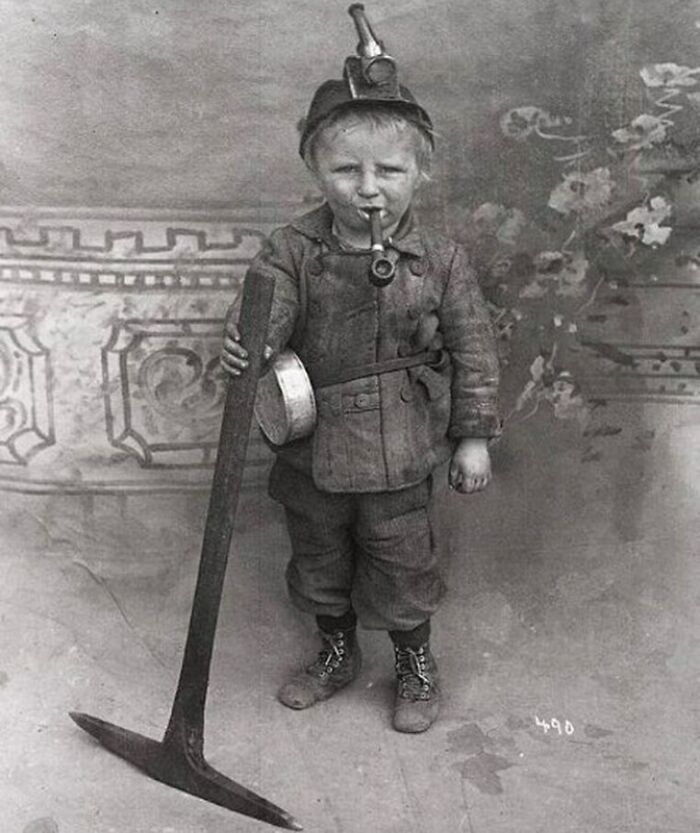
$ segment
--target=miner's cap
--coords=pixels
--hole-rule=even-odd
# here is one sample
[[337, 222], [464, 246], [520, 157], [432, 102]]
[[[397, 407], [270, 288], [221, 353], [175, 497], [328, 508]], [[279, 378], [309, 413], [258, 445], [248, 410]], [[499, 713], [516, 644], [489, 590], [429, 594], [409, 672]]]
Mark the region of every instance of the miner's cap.
[[379, 88], [371, 96], [365, 95], [358, 97], [353, 96], [346, 80], [331, 79], [323, 83], [315, 92], [301, 130], [299, 152], [303, 159], [307, 141], [324, 120], [336, 112], [343, 110], [351, 112], [354, 107], [369, 108], [374, 104], [383, 107], [390, 107], [424, 131], [434, 146], [433, 125], [428, 114], [417, 102], [410, 90], [403, 85], [399, 85], [399, 95], [383, 95]]

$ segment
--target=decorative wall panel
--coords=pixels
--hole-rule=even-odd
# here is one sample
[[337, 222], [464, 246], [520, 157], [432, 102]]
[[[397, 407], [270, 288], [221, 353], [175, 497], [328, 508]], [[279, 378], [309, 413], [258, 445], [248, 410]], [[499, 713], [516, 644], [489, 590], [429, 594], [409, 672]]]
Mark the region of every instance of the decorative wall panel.
[[[27, 491], [102, 492], [174, 491], [208, 489], [215, 455], [225, 383], [218, 362], [224, 314], [240, 290], [245, 271], [265, 235], [293, 213], [283, 208], [277, 211], [172, 214], [166, 211], [29, 209], [0, 209], [0, 488]], [[261, 482], [271, 457], [254, 428], [244, 483], [249, 487]]]
[[48, 353], [32, 333], [31, 318], [27, 316], [0, 314], [0, 466], [27, 466], [31, 458], [55, 442], [52, 408], [51, 372]]
[[175, 467], [210, 465], [214, 459], [221, 412], [225, 395], [224, 379], [219, 368], [219, 352], [222, 324], [220, 319], [151, 321], [129, 320], [115, 325], [112, 336], [103, 351], [103, 375], [107, 431], [111, 444], [135, 456], [144, 467], [170, 466]]

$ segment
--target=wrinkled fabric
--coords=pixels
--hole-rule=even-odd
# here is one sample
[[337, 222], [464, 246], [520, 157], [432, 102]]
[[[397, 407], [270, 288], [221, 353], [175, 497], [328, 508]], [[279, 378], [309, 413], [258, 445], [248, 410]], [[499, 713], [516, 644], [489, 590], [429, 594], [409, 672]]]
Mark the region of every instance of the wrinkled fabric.
[[456, 440], [467, 437], [494, 438], [501, 430], [498, 402], [498, 363], [491, 322], [465, 249], [439, 235], [421, 229], [407, 216], [386, 250], [398, 260], [395, 279], [385, 288], [374, 287], [368, 280], [369, 254], [342, 250], [332, 232], [332, 214], [326, 204], [272, 233], [250, 268], [250, 275], [270, 273], [276, 281], [268, 342], [275, 351], [291, 345], [311, 374], [325, 375], [344, 368], [410, 355], [428, 348], [441, 350], [442, 359], [434, 365], [388, 372], [317, 389], [318, 422], [313, 436], [275, 449], [282, 460], [311, 475], [318, 489], [338, 493], [381, 492], [400, 489], [423, 481], [435, 467], [450, 457]]
[[340, 617], [352, 607], [365, 628], [395, 631], [410, 631], [424, 623], [436, 612], [445, 592], [440, 572], [430, 519], [431, 478], [404, 489], [372, 494], [331, 493], [317, 489], [310, 476], [278, 460], [271, 471], [269, 494], [284, 506], [292, 553], [286, 572], [289, 596], [298, 609], [316, 615]]

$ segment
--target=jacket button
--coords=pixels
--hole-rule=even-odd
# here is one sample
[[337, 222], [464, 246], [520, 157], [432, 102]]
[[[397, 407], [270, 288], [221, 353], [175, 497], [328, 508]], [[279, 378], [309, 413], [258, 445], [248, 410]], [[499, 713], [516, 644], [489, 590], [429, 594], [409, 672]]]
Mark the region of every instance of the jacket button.
[[360, 393], [355, 396], [355, 403], [356, 407], [361, 408], [365, 408], [369, 405], [370, 401], [369, 395], [364, 393]]
[[404, 402], [408, 403], [412, 401], [414, 397], [412, 387], [410, 383], [403, 386], [400, 392], [400, 397]]
[[314, 276], [320, 276], [323, 271], [323, 265], [320, 258], [313, 258], [309, 260], [306, 268], [309, 275]]
[[422, 259], [416, 259], [412, 260], [409, 267], [412, 274], [417, 276], [421, 276], [425, 274], [426, 270], [426, 262]]

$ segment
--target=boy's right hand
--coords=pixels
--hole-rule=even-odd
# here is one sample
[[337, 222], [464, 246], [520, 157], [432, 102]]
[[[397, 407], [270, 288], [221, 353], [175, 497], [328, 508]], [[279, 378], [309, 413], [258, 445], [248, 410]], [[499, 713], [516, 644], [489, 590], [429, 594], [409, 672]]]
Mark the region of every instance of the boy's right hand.
[[221, 358], [221, 365], [225, 371], [231, 375], [236, 376], [240, 375], [248, 366], [248, 354], [244, 347], [240, 344], [240, 332], [236, 323], [232, 321], [226, 321]]
[[[222, 368], [231, 375], [238, 376], [247, 369], [249, 364], [247, 351], [240, 342], [240, 332], [236, 323], [231, 320], [226, 322], [222, 351], [220, 361]], [[268, 362], [272, 357], [273, 353], [273, 349], [266, 345], [263, 352], [263, 361]]]

